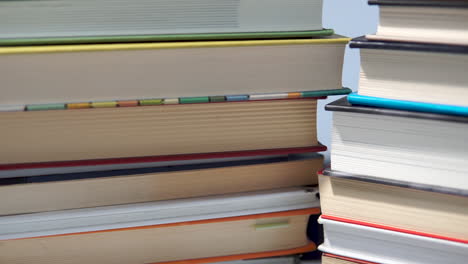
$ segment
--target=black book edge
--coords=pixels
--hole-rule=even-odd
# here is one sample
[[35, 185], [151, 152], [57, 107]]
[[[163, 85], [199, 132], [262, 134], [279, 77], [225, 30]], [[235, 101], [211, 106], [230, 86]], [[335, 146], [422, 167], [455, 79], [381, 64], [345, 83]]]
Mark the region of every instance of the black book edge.
[[404, 0], [369, 0], [368, 3], [369, 5], [373, 5], [396, 6], [401, 6], [422, 7], [426, 7], [449, 8], [468, 8], [468, 2], [464, 1], [456, 0], [447, 0], [443, 1], [437, 0], [410, 0], [412, 1]]
[[328, 169], [323, 170], [323, 175], [331, 177], [342, 178], [346, 179], [366, 182], [386, 185], [419, 190], [430, 192], [452, 195], [468, 197], [468, 191], [459, 189], [438, 186], [434, 185], [414, 183], [403, 181], [384, 179], [363, 175], [359, 175]]
[[383, 108], [373, 107], [369, 106], [353, 105], [347, 101], [347, 97], [343, 97], [330, 103], [325, 106], [325, 110], [329, 111], [346, 112], [367, 114], [378, 115], [401, 117], [423, 119], [430, 120], [434, 120], [446, 122], [468, 123], [468, 117], [462, 116], [458, 116], [442, 114], [431, 113], [423, 112], [416, 112], [403, 110]]
[[374, 49], [394, 50], [409, 51], [432, 52], [447, 53], [464, 54], [468, 54], [468, 45], [456, 45], [424, 43], [409, 42], [387, 41], [374, 40], [370, 40], [363, 36], [352, 39], [349, 44], [349, 48]]
[[269, 164], [308, 159], [317, 159], [322, 157], [322, 155], [317, 153], [310, 153], [306, 154], [291, 154], [286, 156], [274, 157], [269, 157], [260, 159], [225, 161], [220, 161], [207, 163], [195, 164], [177, 165], [128, 169], [122, 169], [84, 172], [66, 173], [53, 174], [34, 176], [27, 176], [11, 178], [0, 178], [0, 186], [34, 183], [57, 182], [102, 178], [141, 175], [151, 173], [157, 173], [176, 172], [205, 169], [212, 169], [228, 167], [246, 166], [253, 165]]

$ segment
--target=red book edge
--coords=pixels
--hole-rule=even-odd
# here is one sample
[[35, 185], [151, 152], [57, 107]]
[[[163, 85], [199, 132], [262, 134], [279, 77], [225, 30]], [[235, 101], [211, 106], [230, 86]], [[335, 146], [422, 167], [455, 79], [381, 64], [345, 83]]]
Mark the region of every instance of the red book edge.
[[327, 215], [321, 215], [321, 218], [335, 221], [364, 226], [381, 229], [398, 232], [403, 233], [420, 236], [428, 237], [438, 239], [462, 243], [467, 244], [468, 240], [461, 239], [432, 234], [417, 231], [399, 228], [371, 223], [355, 220], [338, 217]]
[[184, 154], [156, 156], [138, 157], [120, 158], [104, 159], [86, 160], [64, 161], [50, 162], [30, 163], [0, 164], [0, 170], [38, 169], [39, 168], [65, 167], [89, 166], [123, 164], [159, 162], [188, 160], [201, 159], [226, 158], [251, 156], [274, 155], [280, 155], [295, 154], [311, 152], [319, 152], [326, 151], [328, 147], [321, 145], [316, 146], [292, 148], [254, 150], [240, 151], [222, 152], [206, 153]]

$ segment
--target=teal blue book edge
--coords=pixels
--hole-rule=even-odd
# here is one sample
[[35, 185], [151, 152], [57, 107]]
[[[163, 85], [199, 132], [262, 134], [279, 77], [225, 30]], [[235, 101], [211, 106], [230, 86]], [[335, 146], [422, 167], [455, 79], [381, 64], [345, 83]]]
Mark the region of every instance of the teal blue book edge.
[[377, 107], [394, 109], [410, 111], [443, 114], [463, 116], [468, 116], [468, 106], [460, 106], [419, 102], [399, 100], [376, 97], [367, 96], [359, 95], [355, 93], [351, 93], [347, 98], [349, 103], [355, 105], [360, 105]]
[[72, 37], [57, 37], [35, 38], [12, 38], [4, 39], [0, 38], [0, 46], [18, 46], [41, 45], [77, 44], [117, 43], [146, 42], [159, 42], [182, 41], [198, 41], [221, 40], [274, 39], [308, 38], [330, 36], [334, 34], [333, 29], [321, 29], [323, 30], [299, 31], [273, 32], [257, 32], [235, 33], [219, 33], [197, 34], [172, 34], [150, 35], [135, 35], [113, 36], [94, 36]]

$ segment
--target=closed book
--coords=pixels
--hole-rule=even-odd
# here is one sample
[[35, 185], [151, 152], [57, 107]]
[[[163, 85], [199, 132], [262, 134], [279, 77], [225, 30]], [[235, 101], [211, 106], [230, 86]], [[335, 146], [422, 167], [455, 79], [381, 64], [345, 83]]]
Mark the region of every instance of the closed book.
[[350, 220], [346, 222], [321, 218], [319, 221], [324, 225], [324, 233], [327, 238], [324, 243], [319, 246], [319, 250], [327, 253], [378, 263], [463, 263], [468, 256], [468, 244], [446, 240], [418, 234], [413, 234], [400, 232], [387, 228], [375, 227], [371, 225], [367, 226], [356, 223]]
[[0, 218], [1, 231], [0, 260], [6, 263], [181, 263], [176, 261], [192, 260], [196, 263], [204, 263], [295, 254], [315, 249], [315, 244], [307, 238], [306, 231], [309, 215], [319, 213], [316, 190], [291, 189], [286, 190], [211, 197], [127, 205], [10, 216]]
[[7, 215], [92, 207], [176, 199], [264, 190], [318, 184], [317, 173], [323, 167], [323, 157], [317, 154], [306, 158], [282, 157], [219, 162], [163, 167], [102, 171], [45, 175], [4, 179], [0, 180], [0, 193], [0, 199], [4, 198], [5, 202], [0, 205], [0, 215]]
[[121, 105], [132, 105], [132, 100], [142, 100], [145, 105], [151, 104], [187, 102], [203, 102], [211, 98], [218, 102], [216, 96], [234, 95], [233, 101], [251, 94], [280, 93], [284, 94], [315, 91], [324, 91], [321, 96], [342, 88], [341, 80], [344, 49], [349, 39], [339, 36], [333, 36], [328, 38], [318, 39], [254, 40], [240, 41], [195, 41], [156, 43], [33, 46], [21, 47], [0, 47], [0, 77], [4, 83], [0, 105], [4, 110], [8, 107], [43, 104], [64, 104], [75, 103], [74, 108], [85, 107], [91, 103], [93, 107], [110, 107], [114, 101], [119, 100]]
[[374, 41], [361, 37], [353, 39], [350, 43], [350, 48], [359, 48], [361, 56], [361, 68], [358, 95], [432, 104], [466, 107], [468, 106], [468, 90], [464, 84], [468, 81], [466, 74], [468, 70], [468, 45], [453, 45], [404, 42]]
[[235, 156], [285, 154], [297, 151], [321, 151], [325, 149], [318, 143], [316, 133], [316, 98], [295, 99], [188, 104], [101, 108], [33, 111], [0, 112], [1, 136], [0, 166], [1, 170], [41, 167], [92, 165], [115, 163], [150, 162], [183, 159], [217, 158]]
[[376, 40], [414, 42], [450, 44], [460, 44], [464, 45], [468, 44], [468, 40], [466, 27], [468, 23], [466, 19], [468, 15], [468, 2], [461, 0], [370, 0], [368, 4], [378, 5], [380, 14], [379, 26], [375, 35], [367, 35], [367, 39]]
[[297, 37], [307, 37], [333, 34], [333, 30], [323, 30], [322, 25], [322, 0], [278, 0], [260, 1], [238, 0], [180, 0], [176, 1], [164, 0], [135, 0], [130, 2], [119, 0], [74, 1], [70, 0], [56, 1], [44, 0], [39, 3], [32, 1], [1, 1], [0, 6], [0, 24], [4, 25], [0, 30], [0, 45], [54, 44], [63, 43], [129, 42], [144, 41], [168, 41], [222, 39], [245, 39]]
[[462, 193], [439, 187], [422, 184], [414, 184], [403, 182], [380, 180], [375, 178], [326, 170], [319, 177], [322, 217], [328, 219], [350, 219], [354, 221], [379, 226], [385, 226], [394, 228], [404, 232], [416, 232], [430, 234], [434, 237], [468, 244], [468, 228], [465, 224], [468, 220], [467, 197], [468, 193]]
[[468, 184], [466, 180], [467, 138], [464, 132], [467, 128], [468, 118], [464, 116], [460, 116], [418, 112], [365, 106], [350, 105], [345, 97], [325, 106], [327, 110], [334, 111], [333, 121], [331, 151], [331, 169], [358, 175], [365, 175], [376, 178], [437, 186], [454, 189], [464, 192], [468, 191]]

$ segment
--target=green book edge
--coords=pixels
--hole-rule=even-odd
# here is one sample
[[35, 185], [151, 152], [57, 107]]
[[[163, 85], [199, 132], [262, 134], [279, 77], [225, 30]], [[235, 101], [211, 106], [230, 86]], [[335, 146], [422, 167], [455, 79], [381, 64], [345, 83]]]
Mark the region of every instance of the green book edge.
[[40, 38], [28, 38], [0, 39], [0, 46], [18, 46], [41, 45], [74, 44], [107, 43], [118, 43], [141, 42], [158, 42], [181, 41], [195, 41], [218, 40], [232, 40], [255, 39], [262, 39], [303, 38], [327, 36], [333, 35], [334, 31], [331, 29], [322, 29], [324, 30], [303, 31], [271, 32], [232, 33], [219, 33], [197, 34], [174, 34], [152, 35], [139, 35], [117, 36], [94, 36], [74, 37]]
[[349, 88], [343, 87], [343, 88], [331, 90], [310, 91], [302, 92], [301, 93], [303, 98], [311, 98], [327, 96], [340, 95], [345, 95], [350, 93], [353, 91]]

